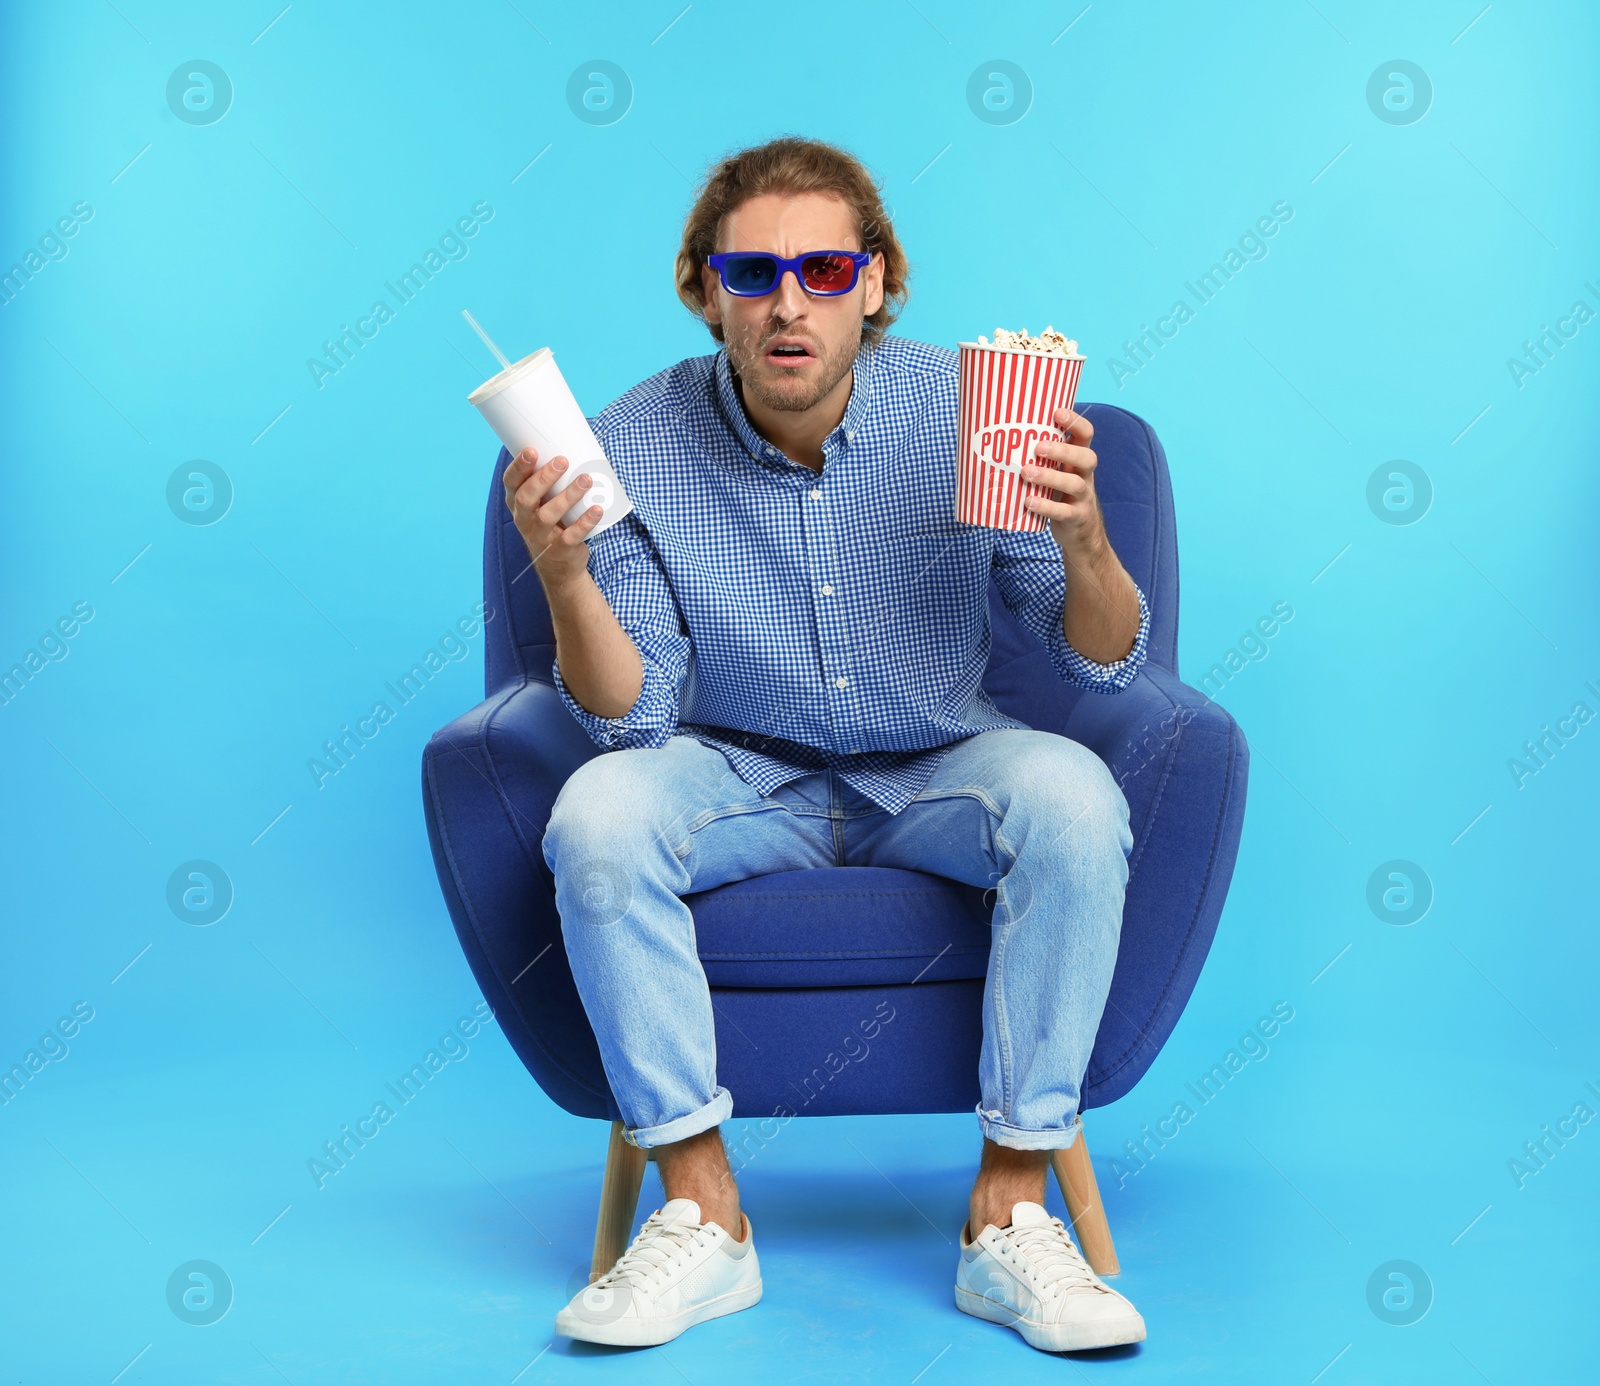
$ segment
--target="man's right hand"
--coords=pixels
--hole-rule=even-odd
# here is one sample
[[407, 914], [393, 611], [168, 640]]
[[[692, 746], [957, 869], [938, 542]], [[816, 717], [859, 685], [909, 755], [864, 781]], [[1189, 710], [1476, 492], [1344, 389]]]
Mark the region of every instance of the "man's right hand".
[[587, 572], [588, 554], [586, 540], [603, 513], [601, 506], [590, 506], [571, 525], [562, 525], [560, 519], [592, 484], [588, 474], [580, 476], [568, 487], [552, 498], [551, 489], [567, 468], [568, 460], [559, 454], [540, 467], [537, 451], [530, 447], [511, 460], [503, 475], [507, 506], [547, 592], [566, 585]]
[[644, 672], [639, 650], [616, 618], [600, 588], [589, 576], [586, 540], [603, 513], [602, 507], [590, 504], [573, 524], [563, 525], [560, 519], [589, 488], [589, 476], [581, 475], [562, 492], [551, 497], [552, 486], [567, 469], [567, 458], [557, 455], [541, 467], [536, 450], [529, 447], [509, 462], [503, 476], [507, 504], [544, 587], [555, 637], [557, 665], [569, 691], [580, 706], [602, 718], [621, 718], [633, 708], [642, 692]]

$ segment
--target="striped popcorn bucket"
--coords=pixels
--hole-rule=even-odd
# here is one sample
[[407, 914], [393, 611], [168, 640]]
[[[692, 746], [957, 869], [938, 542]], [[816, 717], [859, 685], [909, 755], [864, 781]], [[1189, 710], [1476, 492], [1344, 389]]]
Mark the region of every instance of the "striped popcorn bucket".
[[993, 347], [959, 342], [959, 380], [956, 517], [959, 522], [1006, 530], [1039, 532], [1047, 528], [1049, 521], [1024, 507], [1025, 496], [1055, 497], [1053, 491], [1022, 479], [1021, 466], [1034, 463], [1038, 442], [1063, 439], [1051, 422], [1057, 408], [1072, 408], [1085, 357]]

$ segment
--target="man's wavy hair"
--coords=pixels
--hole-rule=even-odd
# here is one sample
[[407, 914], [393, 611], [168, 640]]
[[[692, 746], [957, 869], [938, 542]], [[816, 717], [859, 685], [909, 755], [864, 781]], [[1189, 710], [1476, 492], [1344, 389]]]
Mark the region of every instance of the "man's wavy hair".
[[686, 220], [675, 268], [676, 287], [679, 298], [720, 343], [725, 339], [721, 325], [706, 322], [701, 270], [715, 250], [723, 219], [746, 200], [764, 194], [823, 193], [841, 199], [853, 212], [861, 249], [882, 256], [884, 301], [877, 311], [863, 319], [862, 342], [875, 346], [896, 318], [908, 296], [909, 265], [881, 199], [881, 187], [859, 160], [843, 149], [821, 141], [798, 137], [783, 137], [727, 156], [707, 173]]

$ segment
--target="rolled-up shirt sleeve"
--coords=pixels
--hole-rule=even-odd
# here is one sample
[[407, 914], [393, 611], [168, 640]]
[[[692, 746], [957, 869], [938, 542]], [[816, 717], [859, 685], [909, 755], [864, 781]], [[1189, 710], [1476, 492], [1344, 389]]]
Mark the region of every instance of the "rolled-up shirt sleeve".
[[1138, 583], [1134, 584], [1140, 611], [1139, 628], [1130, 652], [1120, 660], [1106, 664], [1086, 658], [1069, 644], [1062, 628], [1066, 586], [1061, 550], [1050, 531], [1034, 532], [1001, 531], [992, 559], [994, 576], [1007, 609], [1046, 647], [1056, 672], [1068, 684], [1106, 693], [1120, 692], [1134, 682], [1145, 660], [1150, 621], [1149, 605]]
[[551, 664], [555, 688], [566, 706], [593, 741], [605, 749], [654, 748], [665, 744], [677, 729], [681, 693], [690, 654], [690, 642], [684, 620], [652, 541], [634, 512], [589, 542], [589, 571], [617, 619], [637, 647], [643, 666], [643, 684], [638, 698], [629, 712], [614, 718], [601, 717], [580, 706], [565, 683], [557, 659]]

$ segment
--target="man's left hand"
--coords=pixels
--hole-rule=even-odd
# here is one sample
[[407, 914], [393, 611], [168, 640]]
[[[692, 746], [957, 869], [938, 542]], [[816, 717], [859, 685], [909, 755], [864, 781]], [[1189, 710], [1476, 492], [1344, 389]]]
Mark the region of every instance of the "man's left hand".
[[1054, 493], [1050, 496], [1036, 496], [1025, 499], [1025, 508], [1048, 519], [1053, 536], [1067, 558], [1091, 554], [1105, 543], [1105, 530], [1094, 486], [1097, 455], [1091, 448], [1094, 426], [1078, 412], [1064, 408], [1055, 411], [1053, 425], [1066, 441], [1040, 441], [1036, 448], [1037, 462], [1021, 467], [1023, 478]]
[[1065, 638], [1075, 651], [1094, 662], [1111, 663], [1127, 657], [1136, 643], [1141, 617], [1137, 587], [1111, 548], [1093, 484], [1097, 458], [1091, 447], [1093, 424], [1072, 409], [1056, 410], [1052, 423], [1064, 441], [1042, 441], [1036, 446], [1037, 463], [1022, 467], [1023, 478], [1048, 490], [1051, 494], [1027, 498], [1027, 509], [1046, 518], [1063, 557], [1067, 580], [1062, 619]]

